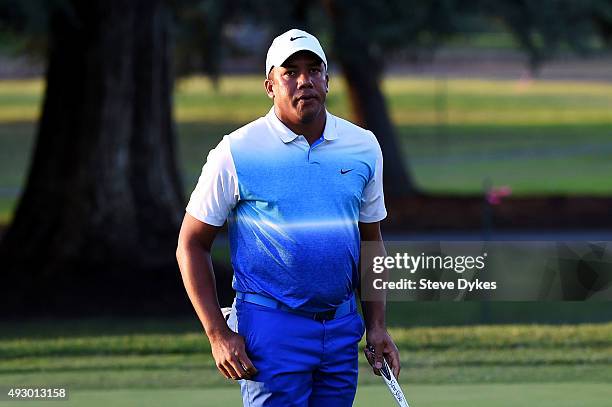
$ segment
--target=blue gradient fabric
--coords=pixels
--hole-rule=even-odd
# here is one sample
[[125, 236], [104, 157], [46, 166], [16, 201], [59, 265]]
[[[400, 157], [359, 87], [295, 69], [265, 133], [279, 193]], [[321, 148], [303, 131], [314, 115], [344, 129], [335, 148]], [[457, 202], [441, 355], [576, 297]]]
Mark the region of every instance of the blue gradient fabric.
[[358, 267], [360, 243], [358, 222], [378, 222], [386, 217], [382, 184], [382, 153], [373, 133], [328, 113], [322, 138], [311, 146], [303, 136], [295, 134], [277, 118], [272, 107], [268, 114], [224, 137], [217, 147], [210, 152], [187, 208], [189, 214], [203, 222], [220, 227], [227, 220], [234, 277], [233, 286], [236, 291], [257, 293], [271, 297], [290, 307], [315, 312], [328, 310], [348, 300], [359, 283]]

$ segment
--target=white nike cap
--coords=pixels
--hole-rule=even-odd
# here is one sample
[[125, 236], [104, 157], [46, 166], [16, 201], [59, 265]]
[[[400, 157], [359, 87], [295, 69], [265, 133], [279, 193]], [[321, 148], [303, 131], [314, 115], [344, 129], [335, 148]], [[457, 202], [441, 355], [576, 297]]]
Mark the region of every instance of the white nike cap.
[[327, 69], [327, 62], [325, 54], [319, 42], [316, 37], [304, 31], [296, 29], [292, 29], [275, 38], [267, 52], [266, 63], [266, 78], [273, 66], [280, 66], [293, 54], [300, 51], [310, 51], [319, 57], [323, 62]]

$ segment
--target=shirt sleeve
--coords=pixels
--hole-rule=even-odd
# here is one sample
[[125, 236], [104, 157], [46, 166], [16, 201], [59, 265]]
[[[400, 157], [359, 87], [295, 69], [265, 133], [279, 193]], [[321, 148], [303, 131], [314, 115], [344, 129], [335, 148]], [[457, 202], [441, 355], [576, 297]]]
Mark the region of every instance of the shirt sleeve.
[[225, 136], [218, 146], [210, 151], [196, 186], [191, 196], [185, 212], [203, 222], [215, 226], [222, 226], [226, 220], [230, 212], [235, 206], [239, 199], [239, 190], [236, 170], [231, 153], [229, 140]]
[[386, 218], [387, 214], [384, 201], [383, 182], [383, 158], [381, 149], [375, 136], [370, 132], [376, 147], [376, 158], [374, 168], [374, 172], [364, 189], [362, 196], [359, 219], [360, 222], [369, 223], [377, 222]]

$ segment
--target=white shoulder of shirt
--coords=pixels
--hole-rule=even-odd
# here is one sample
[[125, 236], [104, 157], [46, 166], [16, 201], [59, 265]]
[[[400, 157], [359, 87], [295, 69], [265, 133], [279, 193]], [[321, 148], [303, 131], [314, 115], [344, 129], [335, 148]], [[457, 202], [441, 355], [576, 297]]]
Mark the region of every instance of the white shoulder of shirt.
[[231, 210], [239, 200], [239, 188], [236, 170], [230, 149], [229, 139], [226, 135], [217, 146], [209, 152], [206, 162], [203, 167], [200, 176], [185, 211], [198, 220], [213, 226], [222, 226]]
[[335, 120], [336, 126], [336, 130], [340, 138], [349, 136], [353, 142], [365, 143], [369, 144], [373, 147], [380, 149], [378, 141], [374, 133], [359, 126], [345, 119], [329, 114]]

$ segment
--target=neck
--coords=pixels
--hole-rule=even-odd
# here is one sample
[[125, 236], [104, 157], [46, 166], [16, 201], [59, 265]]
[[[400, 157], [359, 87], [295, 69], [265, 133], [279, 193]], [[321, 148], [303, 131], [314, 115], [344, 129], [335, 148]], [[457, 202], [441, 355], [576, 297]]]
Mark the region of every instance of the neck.
[[322, 136], [325, 127], [326, 121], [326, 110], [322, 108], [313, 121], [306, 123], [296, 122], [291, 122], [280, 116], [275, 107], [275, 114], [283, 124], [296, 134], [304, 136], [311, 145]]

